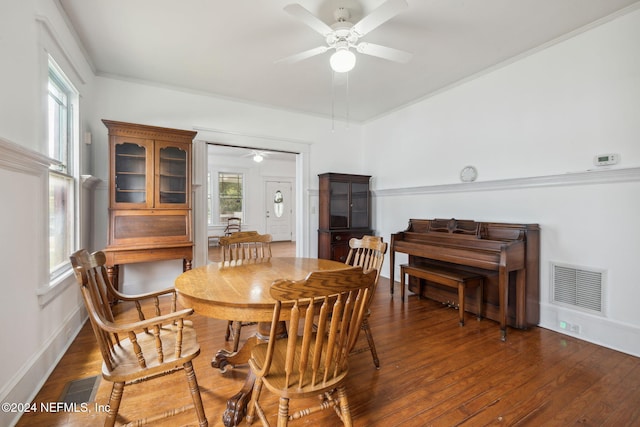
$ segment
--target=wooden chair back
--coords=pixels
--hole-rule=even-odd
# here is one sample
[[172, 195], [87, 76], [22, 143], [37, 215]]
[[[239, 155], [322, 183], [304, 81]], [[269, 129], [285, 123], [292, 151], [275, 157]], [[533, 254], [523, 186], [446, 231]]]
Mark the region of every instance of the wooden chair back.
[[272, 327], [279, 320], [283, 301], [294, 301], [290, 310], [288, 338], [285, 353], [275, 355], [273, 351], [278, 341], [275, 336], [276, 327], [271, 329], [273, 336], [269, 339], [266, 362], [262, 369], [268, 373], [270, 369], [283, 370], [286, 376], [283, 388], [303, 389], [310, 391], [325, 390], [333, 380], [340, 379], [347, 371], [347, 357], [357, 338], [366, 309], [365, 305], [375, 282], [375, 273], [371, 271], [365, 274], [359, 266], [343, 270], [319, 271], [308, 274], [306, 279], [296, 281], [288, 280], [277, 280], [271, 286], [271, 295], [276, 301], [273, 314]]
[[227, 221], [227, 226], [224, 231], [225, 236], [228, 236], [234, 233], [242, 231], [241, 230], [241, 224], [242, 222], [241, 218], [237, 217], [229, 217]]
[[[331, 394], [337, 387], [343, 400], [347, 398], [342, 384], [348, 372], [348, 356], [357, 339], [364, 316], [369, 295], [375, 283], [375, 271], [364, 272], [360, 266], [347, 269], [311, 272], [304, 280], [277, 280], [271, 285], [270, 294], [276, 300], [268, 343], [255, 346], [249, 363], [257, 378], [257, 387], [261, 389], [263, 383], [272, 391], [287, 399], [308, 397], [314, 395]], [[284, 304], [292, 304], [288, 314], [289, 326], [287, 338], [277, 339], [276, 335]], [[264, 416], [258, 402], [260, 391], [254, 388], [254, 396], [249, 414], [252, 420], [254, 410], [258, 411], [260, 418]], [[312, 412], [303, 410], [287, 418], [294, 418]], [[334, 400], [325, 407], [336, 406]], [[351, 418], [347, 412], [341, 415]], [[284, 425], [279, 418], [278, 425]], [[343, 402], [339, 406], [344, 411]]]
[[272, 236], [269, 234], [260, 234], [255, 231], [246, 231], [242, 232], [237, 232], [231, 235], [220, 238], [219, 243], [221, 247], [223, 262], [229, 262], [256, 259], [270, 258], [272, 255], [271, 246]]
[[380, 273], [384, 260], [384, 256], [387, 250], [387, 243], [383, 242], [381, 237], [365, 235], [360, 239], [352, 238], [349, 242], [350, 249], [345, 262], [346, 264], [354, 266], [360, 266], [366, 271], [373, 269], [377, 270], [376, 277], [376, 283], [379, 281]]
[[[170, 323], [174, 321], [164, 319], [174, 315], [183, 316], [187, 314], [191, 314], [194, 310], [188, 309], [176, 312], [174, 306], [170, 313], [162, 316], [160, 312], [159, 299], [154, 301], [158, 323], [153, 324], [154, 318], [146, 319], [139, 301], [135, 301], [138, 312], [139, 321], [126, 323], [127, 328], [120, 328], [120, 323], [116, 321], [107, 295], [110, 285], [106, 270], [106, 255], [101, 251], [91, 254], [85, 250], [79, 250], [70, 256], [71, 263], [78, 283], [80, 285], [87, 312], [103, 356], [103, 360], [110, 372], [117, 368], [117, 360], [113, 359], [114, 345], [120, 345], [120, 339], [118, 332], [125, 332], [124, 338], [129, 338], [134, 345], [137, 340], [136, 333], [141, 332], [149, 334], [149, 326], [156, 331], [150, 332], [159, 334], [164, 323]], [[142, 368], [146, 367], [147, 362], [145, 354], [138, 354], [138, 366]], [[182, 344], [179, 340], [175, 347], [177, 352], [175, 356], [179, 358]], [[151, 356], [163, 360], [162, 348], [157, 348], [157, 354]], [[178, 328], [182, 328], [182, 322], [180, 318], [178, 324]], [[173, 306], [176, 301], [172, 301]]]
[[70, 259], [77, 281], [81, 288], [85, 306], [105, 364], [108, 370], [113, 370], [116, 362], [113, 357], [113, 344], [119, 344], [119, 338], [117, 333], [111, 333], [102, 326], [114, 322], [114, 317], [108, 297], [109, 281], [105, 271], [102, 267], [106, 260], [103, 253], [99, 253], [92, 255], [85, 250], [80, 250], [71, 255]]

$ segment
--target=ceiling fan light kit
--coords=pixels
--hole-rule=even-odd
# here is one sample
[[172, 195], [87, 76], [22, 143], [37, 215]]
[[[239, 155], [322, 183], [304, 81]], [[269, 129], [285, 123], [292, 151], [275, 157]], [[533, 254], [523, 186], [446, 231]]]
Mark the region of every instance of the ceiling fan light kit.
[[335, 53], [332, 54], [330, 58], [330, 65], [332, 69], [336, 72], [342, 73], [351, 71], [355, 67], [356, 61], [356, 57], [354, 53], [346, 47], [338, 48]]
[[411, 59], [411, 53], [388, 47], [370, 43], [357, 43], [361, 38], [408, 7], [407, 0], [387, 0], [354, 25], [348, 21], [350, 14], [348, 9], [342, 7], [337, 9], [334, 15], [336, 22], [330, 26], [318, 18], [300, 4], [290, 4], [284, 7], [285, 11], [300, 20], [325, 38], [326, 45], [313, 48], [308, 50], [277, 61], [290, 63], [300, 61], [325, 52], [329, 50], [335, 50], [330, 59], [330, 66], [336, 72], [342, 73], [347, 72], [354, 68], [356, 61], [355, 51], [359, 53], [397, 62], [405, 63]]

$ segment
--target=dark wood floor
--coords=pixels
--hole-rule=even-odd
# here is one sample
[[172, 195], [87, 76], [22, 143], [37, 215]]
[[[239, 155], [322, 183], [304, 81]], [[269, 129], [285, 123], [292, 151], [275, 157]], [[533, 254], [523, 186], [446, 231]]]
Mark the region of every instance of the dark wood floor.
[[[640, 426], [640, 359], [541, 328], [524, 331], [510, 329], [507, 343], [500, 341], [497, 323], [490, 320], [477, 321], [470, 316], [464, 327], [458, 327], [457, 310], [409, 294], [408, 302], [400, 302], [398, 293], [391, 298], [387, 279], [382, 278], [374, 300], [370, 322], [381, 362], [381, 369], [375, 370], [369, 352], [353, 356], [347, 387], [355, 426], [483, 426], [487, 425], [552, 426], [586, 425], [591, 426]], [[239, 389], [247, 371], [243, 366], [223, 375], [210, 367], [210, 359], [217, 349], [230, 346], [222, 338], [226, 321], [193, 316], [202, 350], [194, 364], [210, 426], [220, 426], [227, 399]], [[180, 373], [145, 384], [136, 384], [125, 388], [119, 421], [126, 421], [190, 403], [185, 377]], [[90, 327], [86, 324], [36, 398], [34, 402], [58, 402], [65, 384], [70, 381], [99, 374], [101, 361]], [[18, 426], [75, 426], [102, 425], [104, 414], [94, 411], [92, 402], [88, 413], [30, 413], [23, 416]], [[325, 411], [293, 425], [333, 426], [339, 424], [333, 411]], [[187, 411], [157, 426], [197, 425], [195, 414]], [[102, 380], [95, 399], [98, 404], [107, 404], [111, 384]], [[274, 426], [278, 403], [270, 397], [267, 407], [271, 412]], [[251, 329], [243, 329], [243, 336], [250, 335]]]

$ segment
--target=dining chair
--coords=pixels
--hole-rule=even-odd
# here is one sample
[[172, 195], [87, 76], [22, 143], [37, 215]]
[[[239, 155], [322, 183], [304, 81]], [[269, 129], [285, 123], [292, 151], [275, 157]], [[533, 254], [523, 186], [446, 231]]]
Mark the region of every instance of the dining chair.
[[[271, 248], [272, 235], [268, 234], [260, 234], [255, 231], [246, 231], [242, 232], [236, 232], [231, 235], [220, 238], [219, 244], [221, 248], [223, 262], [225, 265], [232, 266], [253, 260], [257, 261], [271, 258], [272, 255]], [[247, 326], [255, 324], [255, 322], [245, 322], [230, 320], [229, 319], [225, 333], [225, 341], [233, 340], [233, 351], [238, 351], [241, 330], [243, 326]]]
[[241, 218], [237, 217], [229, 217], [227, 220], [227, 225], [224, 231], [224, 236], [228, 236], [234, 233], [242, 231], [241, 230]]
[[198, 418], [199, 426], [208, 425], [192, 361], [201, 352], [195, 332], [188, 318], [193, 313], [192, 309], [175, 310], [175, 298], [172, 303], [171, 312], [161, 315], [157, 294], [151, 297], [155, 306], [156, 316], [145, 318], [140, 307], [140, 301], [145, 299], [146, 295], [128, 298], [136, 303], [140, 319], [136, 321], [114, 319], [107, 293], [110, 285], [105, 266], [106, 258], [104, 252], [96, 252], [92, 254], [83, 249], [73, 253], [70, 257], [77, 281], [80, 287], [91, 324], [103, 358], [102, 377], [113, 384], [108, 404], [109, 409], [104, 424], [106, 426], [114, 426], [118, 413], [125, 385], [151, 380], [169, 374], [184, 370], [193, 404], [170, 410], [136, 422], [144, 422], [152, 424], [160, 420], [194, 408]]
[[376, 280], [373, 290], [370, 294], [367, 304], [367, 309], [362, 324], [362, 329], [365, 335], [368, 346], [354, 349], [351, 354], [356, 354], [370, 350], [375, 367], [379, 370], [380, 364], [369, 324], [370, 310], [370, 305], [374, 296], [388, 244], [383, 242], [381, 237], [365, 235], [360, 239], [352, 238], [349, 242], [350, 249], [346, 259], [345, 263], [354, 266], [359, 266], [366, 270], [376, 269]]
[[[248, 365], [256, 378], [247, 414], [247, 421], [251, 425], [256, 414], [264, 425], [269, 425], [266, 414], [260, 403], [260, 397], [263, 387], [280, 398], [277, 413], [277, 426], [287, 426], [289, 421], [295, 420], [323, 409], [333, 408], [345, 426], [351, 427], [352, 423], [345, 383], [348, 372], [348, 356], [356, 341], [365, 315], [367, 302], [375, 284], [375, 271], [364, 272], [360, 266], [338, 270], [314, 271], [304, 279], [295, 281], [283, 279], [275, 281], [270, 288], [270, 293], [275, 302], [269, 339], [267, 343], [259, 343], [252, 350]], [[289, 400], [317, 396], [322, 400], [317, 406], [300, 410], [290, 414]], [[286, 338], [276, 339], [278, 321], [289, 319], [289, 330]], [[288, 310], [288, 316], [280, 316]]]

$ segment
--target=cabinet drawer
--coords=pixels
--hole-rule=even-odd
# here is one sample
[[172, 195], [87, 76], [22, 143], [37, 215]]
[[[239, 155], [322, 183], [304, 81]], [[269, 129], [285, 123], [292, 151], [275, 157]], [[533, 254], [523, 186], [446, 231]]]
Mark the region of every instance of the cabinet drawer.
[[340, 232], [336, 233], [335, 232], [331, 233], [331, 239], [332, 243], [343, 243], [348, 244], [349, 240], [353, 237], [355, 237], [356, 236], [352, 233], [348, 232]]
[[151, 245], [188, 242], [192, 241], [191, 224], [191, 212], [187, 210], [131, 210], [129, 211], [112, 211], [110, 215], [110, 240], [111, 246]]

